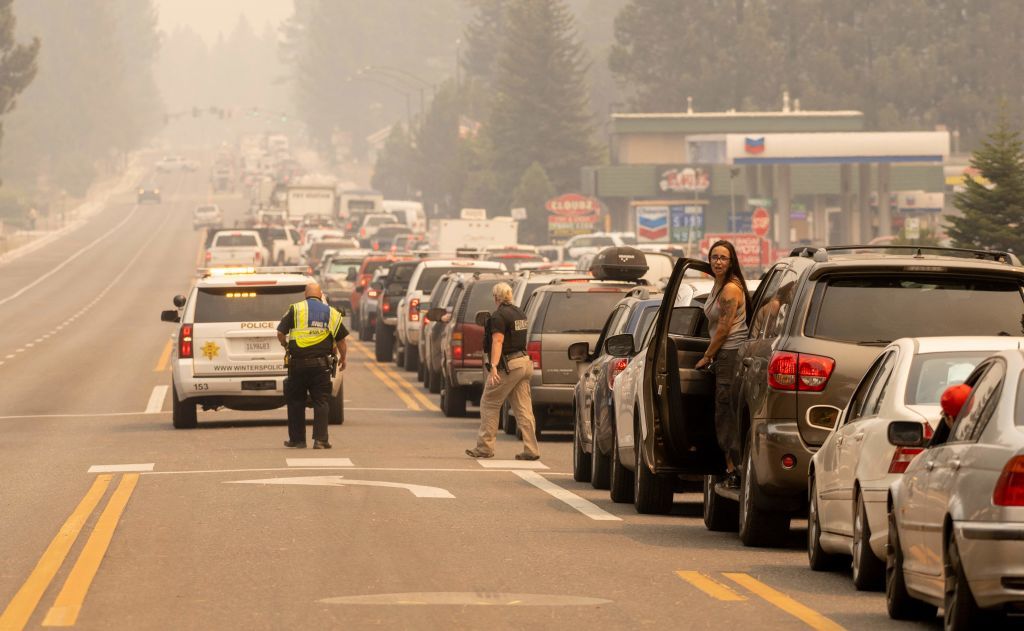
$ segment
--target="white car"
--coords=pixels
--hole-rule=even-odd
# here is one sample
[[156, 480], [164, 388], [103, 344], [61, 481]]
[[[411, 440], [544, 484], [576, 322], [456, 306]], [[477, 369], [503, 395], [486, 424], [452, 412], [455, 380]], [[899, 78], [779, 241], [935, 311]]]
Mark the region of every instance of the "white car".
[[453, 271], [461, 272], [494, 271], [504, 272], [505, 268], [500, 262], [463, 259], [432, 259], [422, 261], [413, 271], [406, 293], [397, 305], [396, 347], [395, 349], [396, 363], [402, 364], [407, 370], [414, 371], [418, 370], [419, 359], [418, 346], [422, 324], [420, 310], [420, 302], [429, 302], [430, 293], [437, 281], [443, 274]]
[[[654, 287], [663, 289], [671, 276], [676, 259], [669, 254], [658, 252], [643, 252], [648, 266], [648, 271], [641, 277]], [[582, 255], [577, 259], [576, 272], [588, 273], [595, 257], [597, 256], [597, 252], [589, 252]], [[692, 276], [697, 276], [698, 272], [692, 272]]]
[[164, 156], [155, 163], [155, 168], [158, 173], [165, 173], [184, 170], [186, 161], [182, 156]]
[[206, 267], [229, 266], [260, 266], [266, 262], [267, 250], [259, 232], [255, 230], [223, 230], [215, 233], [212, 238], [205, 254]]
[[597, 233], [573, 236], [563, 245], [564, 259], [574, 260], [587, 253], [596, 253], [610, 246], [631, 246], [637, 243], [634, 233], [617, 232]]
[[217, 229], [221, 229], [223, 222], [223, 214], [220, 208], [215, 204], [197, 206], [193, 211], [193, 225], [194, 229], [204, 228]]
[[389, 213], [373, 213], [364, 216], [356, 237], [367, 246], [383, 225], [399, 224], [405, 224], [393, 214]]
[[421, 202], [414, 201], [394, 200], [389, 200], [385, 199], [382, 203], [382, 208], [384, 212], [392, 215], [398, 219], [400, 223], [407, 225], [414, 233], [425, 234], [427, 230], [427, 219]]
[[1021, 338], [1003, 337], [940, 337], [936, 338], [901, 338], [887, 346], [867, 371], [842, 412], [830, 407], [811, 408], [810, 414], [822, 413], [821, 420], [810, 422], [818, 426], [828, 425], [839, 413], [835, 427], [811, 460], [809, 475], [808, 560], [813, 570], [834, 568], [835, 555], [852, 556], [853, 580], [859, 590], [881, 588], [884, 571], [887, 518], [886, 498], [890, 485], [900, 477], [921, 447], [892, 447], [887, 438], [889, 422], [895, 420], [928, 423], [928, 434], [935, 427], [940, 415], [939, 399], [946, 387], [963, 382], [978, 363], [996, 351], [1019, 348]]
[[[161, 320], [181, 324], [172, 338], [174, 342], [171, 358], [172, 376], [172, 425], [180, 430], [197, 426], [197, 409], [271, 410], [285, 405], [283, 385], [287, 372], [284, 362], [284, 350], [278, 342], [276, 327], [290, 305], [303, 300], [305, 287], [313, 278], [299, 272], [300, 268], [227, 269], [207, 271], [187, 294], [174, 297], [175, 309], [161, 312]], [[344, 421], [342, 373], [333, 378], [329, 409], [329, 423], [338, 425]]]
[[269, 260], [276, 265], [295, 265], [300, 263], [302, 259], [302, 252], [301, 235], [298, 230], [288, 225], [273, 225], [262, 228], [262, 232], [268, 246]]
[[[999, 618], [1008, 610], [1020, 611], [1024, 603], [1024, 407], [1024, 351], [1002, 351], [983, 361], [965, 381], [972, 389], [945, 442], [933, 441], [908, 467], [904, 475], [891, 486], [886, 571], [886, 595], [888, 611], [893, 619], [933, 618], [937, 607], [943, 606], [946, 630], [999, 628]], [[924, 439], [919, 423], [891, 422], [888, 434], [893, 445], [920, 446]]]

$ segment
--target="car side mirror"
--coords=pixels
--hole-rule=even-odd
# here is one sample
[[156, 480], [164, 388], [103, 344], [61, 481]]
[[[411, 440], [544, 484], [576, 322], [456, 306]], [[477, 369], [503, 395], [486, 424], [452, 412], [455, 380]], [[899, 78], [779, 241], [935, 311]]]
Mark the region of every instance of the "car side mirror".
[[474, 321], [478, 326], [485, 327], [491, 316], [490, 312], [484, 311], [478, 311], [475, 316]]
[[441, 321], [443, 317], [447, 314], [447, 310], [443, 307], [434, 307], [429, 309], [426, 313], [426, 317], [435, 322]]
[[355, 292], [360, 294], [364, 293], [366, 288], [362, 285], [357, 285], [354, 290]]
[[569, 359], [578, 362], [582, 362], [588, 359], [590, 354], [589, 343], [587, 342], [577, 342], [570, 345], [567, 352]]
[[632, 334], [626, 333], [610, 336], [605, 342], [605, 351], [610, 355], [616, 357], [629, 357], [635, 354], [634, 343], [634, 338]]
[[840, 409], [833, 406], [825, 405], [817, 405], [809, 408], [806, 413], [806, 420], [809, 425], [816, 428], [830, 431], [834, 430], [837, 425], [841, 413]]
[[161, 321], [165, 322], [169, 322], [176, 323], [180, 322], [180, 318], [178, 310], [165, 310], [161, 312]]
[[349, 282], [353, 282], [357, 280], [357, 270], [354, 268], [350, 268], [346, 276], [346, 280]]
[[173, 299], [173, 304], [179, 309], [184, 307], [186, 303], [186, 297], [183, 295], [176, 295]]
[[887, 430], [887, 437], [890, 444], [899, 447], [923, 447], [925, 444], [925, 432], [923, 423], [915, 421], [893, 421], [889, 423]]

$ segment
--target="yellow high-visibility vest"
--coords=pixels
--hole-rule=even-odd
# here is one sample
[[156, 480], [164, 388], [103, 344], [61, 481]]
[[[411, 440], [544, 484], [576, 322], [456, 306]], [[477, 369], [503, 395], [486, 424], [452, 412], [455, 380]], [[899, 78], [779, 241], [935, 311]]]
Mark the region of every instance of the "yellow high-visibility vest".
[[342, 323], [342, 314], [335, 309], [324, 304], [318, 300], [313, 301], [311, 311], [309, 302], [305, 300], [291, 305], [294, 316], [294, 326], [289, 333], [289, 339], [297, 344], [301, 348], [307, 348], [320, 343], [330, 335], [336, 338]]

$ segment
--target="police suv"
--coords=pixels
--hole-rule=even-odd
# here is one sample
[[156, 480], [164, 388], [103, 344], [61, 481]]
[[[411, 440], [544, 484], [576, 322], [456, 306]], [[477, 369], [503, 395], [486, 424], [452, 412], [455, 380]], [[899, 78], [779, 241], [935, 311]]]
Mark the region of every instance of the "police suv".
[[[283, 382], [287, 374], [282, 346], [278, 343], [276, 327], [290, 305], [303, 300], [305, 287], [312, 280], [308, 267], [229, 268], [200, 270], [198, 279], [187, 296], [177, 295], [173, 301], [176, 308], [162, 312], [161, 321], [180, 323], [178, 331], [173, 335], [172, 368], [173, 426], [179, 429], [197, 427], [197, 407], [210, 411], [221, 407], [246, 411], [275, 409], [285, 404]], [[341, 424], [344, 418], [342, 373], [333, 377], [329, 411], [329, 424]]]

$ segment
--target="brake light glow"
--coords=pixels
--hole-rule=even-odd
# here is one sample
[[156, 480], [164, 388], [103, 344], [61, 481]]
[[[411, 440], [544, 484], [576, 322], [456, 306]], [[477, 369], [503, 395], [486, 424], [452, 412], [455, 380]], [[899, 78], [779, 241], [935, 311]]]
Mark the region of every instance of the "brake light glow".
[[385, 299], [382, 304], [382, 309], [383, 313], [388, 314], [391, 310], [391, 306], [389, 302]]
[[205, 261], [209, 262], [212, 258], [212, 254], [210, 251], [206, 251], [205, 256]]
[[419, 321], [420, 317], [419, 311], [420, 299], [414, 298], [409, 301], [408, 314], [409, 320], [414, 322]]
[[616, 377], [628, 366], [628, 360], [625, 358], [617, 358], [611, 362], [608, 372], [608, 384], [609, 388], [613, 387]]
[[1024, 456], [1018, 455], [1013, 458], [1005, 465], [996, 485], [993, 495], [993, 504], [1000, 506], [1024, 506]]
[[180, 329], [178, 339], [179, 349], [179, 358], [184, 359], [191, 359], [193, 356], [193, 346], [192, 342], [193, 326], [192, 324], [183, 324]]
[[835, 367], [835, 361], [829, 357], [780, 351], [776, 351], [771, 358], [768, 369], [768, 382], [770, 387], [777, 390], [818, 392], [823, 391]]
[[258, 265], [260, 264], [262, 260], [262, 256], [260, 252], [258, 250], [254, 255], [254, 262]]
[[453, 359], [461, 361], [463, 357], [464, 350], [462, 345], [463, 343], [463, 333], [460, 331], [453, 331], [451, 338], [451, 346]]
[[541, 341], [532, 341], [528, 342], [526, 351], [533, 363], [533, 369], [538, 370], [542, 369], [541, 350]]

